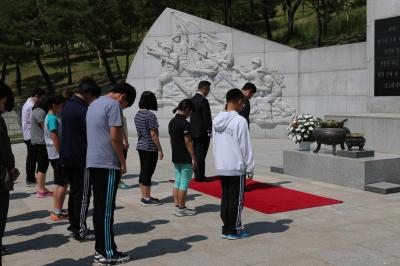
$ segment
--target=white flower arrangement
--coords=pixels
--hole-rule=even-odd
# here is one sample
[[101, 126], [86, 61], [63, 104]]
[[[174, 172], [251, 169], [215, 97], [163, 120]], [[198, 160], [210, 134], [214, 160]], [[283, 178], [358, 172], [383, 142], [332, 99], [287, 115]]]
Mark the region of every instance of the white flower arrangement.
[[309, 114], [302, 114], [304, 115], [300, 115], [293, 117], [292, 121], [289, 127], [288, 128], [288, 136], [290, 140], [296, 143], [298, 143], [306, 141], [313, 142], [314, 140], [312, 136], [312, 133], [315, 128], [319, 127], [319, 120], [313, 116]]

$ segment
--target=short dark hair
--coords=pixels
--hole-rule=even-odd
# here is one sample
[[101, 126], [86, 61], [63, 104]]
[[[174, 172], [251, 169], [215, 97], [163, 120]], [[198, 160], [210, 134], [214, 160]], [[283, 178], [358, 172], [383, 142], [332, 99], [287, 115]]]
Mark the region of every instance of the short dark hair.
[[245, 90], [250, 90], [255, 94], [257, 92], [257, 88], [256, 87], [253, 83], [249, 82], [247, 82], [242, 88], [242, 90], [247, 91]]
[[201, 81], [200, 81], [198, 85], [198, 89], [202, 89], [206, 87], [210, 87], [211, 85], [212, 84], [208, 81], [205, 80]]
[[242, 91], [236, 88], [229, 90], [226, 95], [226, 102], [229, 103], [236, 103], [241, 100], [244, 99], [244, 95], [243, 95]]
[[111, 91], [113, 93], [118, 93], [125, 94], [126, 96], [126, 100], [128, 103], [128, 107], [131, 107], [133, 104], [136, 98], [136, 91], [134, 87], [127, 83], [123, 82], [122, 83], [113, 85]]
[[35, 97], [36, 96], [40, 97], [47, 92], [44, 91], [46, 90], [41, 89], [43, 88], [38, 87], [34, 89], [33, 89], [31, 93], [31, 97]]
[[82, 95], [89, 94], [92, 96], [99, 97], [101, 94], [101, 90], [96, 81], [93, 79], [89, 77], [84, 77], [79, 84], [77, 92]]
[[192, 111], [194, 110], [194, 105], [191, 99], [186, 99], [182, 100], [179, 104], [178, 107], [176, 107], [173, 111], [173, 113], [176, 113], [178, 110], [183, 111], [187, 110]]
[[35, 102], [33, 109], [38, 108], [42, 109], [47, 113], [49, 109], [49, 104], [50, 96], [53, 94], [47, 93], [46, 93], [42, 95], [36, 103]]
[[48, 107], [50, 110], [53, 106], [54, 105], [58, 105], [64, 103], [65, 103], [66, 100], [62, 94], [52, 94], [49, 98], [48, 103]]
[[139, 103], [139, 108], [141, 109], [145, 109], [157, 111], [158, 110], [158, 106], [157, 99], [154, 93], [150, 91], [144, 91], [141, 96]]
[[7, 98], [5, 103], [5, 107], [6, 111], [10, 112], [13, 109], [15, 102], [14, 94], [10, 88], [7, 84], [1, 81], [0, 82], [0, 99]]

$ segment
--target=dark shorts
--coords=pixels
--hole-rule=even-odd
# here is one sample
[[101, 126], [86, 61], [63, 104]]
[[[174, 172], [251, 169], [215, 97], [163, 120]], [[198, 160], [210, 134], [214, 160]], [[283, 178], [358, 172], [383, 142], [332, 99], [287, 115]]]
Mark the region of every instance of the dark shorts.
[[69, 183], [67, 178], [63, 174], [61, 164], [59, 159], [53, 159], [55, 160], [50, 160], [51, 165], [54, 171], [54, 182], [56, 185], [63, 186], [67, 185]]
[[40, 172], [46, 174], [47, 171], [49, 166], [49, 161], [46, 146], [45, 144], [34, 144], [33, 147], [35, 151], [37, 158], [37, 164], [36, 173]]

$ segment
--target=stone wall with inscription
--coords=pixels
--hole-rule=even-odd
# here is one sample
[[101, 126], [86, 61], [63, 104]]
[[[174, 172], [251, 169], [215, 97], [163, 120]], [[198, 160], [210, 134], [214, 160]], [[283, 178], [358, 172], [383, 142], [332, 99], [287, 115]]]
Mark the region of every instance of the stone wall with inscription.
[[[147, 34], [140, 47], [131, 66], [127, 81], [138, 89], [138, 98], [144, 89], [152, 91], [158, 96], [159, 108], [157, 114], [160, 124], [161, 135], [168, 136], [167, 125], [172, 115], [172, 109], [183, 99], [192, 96], [199, 81], [205, 79], [213, 84], [208, 98], [214, 115], [223, 109], [225, 92], [232, 87], [240, 88], [248, 81], [255, 83], [258, 88], [258, 94], [252, 99], [251, 128], [252, 136], [256, 138], [286, 138], [288, 125], [293, 115], [300, 113], [309, 113], [322, 117], [330, 113], [345, 112], [366, 112], [368, 92], [366, 62], [366, 43], [361, 43], [328, 47], [301, 51], [212, 22], [171, 9], [166, 9], [155, 22]], [[132, 121], [137, 110], [137, 104], [126, 112], [130, 134], [137, 134]]]
[[367, 111], [371, 113], [400, 113], [400, 33], [400, 1], [396, 0], [367, 0], [367, 54], [369, 85], [369, 95], [367, 107]]

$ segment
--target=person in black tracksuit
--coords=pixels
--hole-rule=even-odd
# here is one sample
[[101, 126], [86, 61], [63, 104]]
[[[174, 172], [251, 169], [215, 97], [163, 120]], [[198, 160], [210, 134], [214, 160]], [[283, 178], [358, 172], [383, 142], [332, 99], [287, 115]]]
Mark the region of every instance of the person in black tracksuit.
[[81, 82], [78, 88], [78, 92], [72, 96], [70, 100], [66, 103], [61, 115], [63, 124], [63, 131], [61, 137], [61, 148], [60, 157], [63, 173], [70, 183], [70, 191], [68, 204], [69, 218], [69, 225], [68, 230], [71, 231], [74, 238], [79, 241], [94, 240], [94, 234], [89, 231], [86, 224], [87, 213], [91, 195], [91, 185], [89, 177], [87, 174], [86, 165], [87, 133], [86, 135], [86, 114], [88, 109], [88, 105], [99, 96], [101, 92], [95, 80], [88, 78], [84, 78]]
[[194, 171], [195, 175], [195, 181], [202, 182], [206, 181], [205, 172], [205, 161], [210, 143], [210, 139], [212, 131], [212, 122], [210, 106], [208, 101], [206, 98], [209, 93], [211, 83], [207, 81], [201, 81], [198, 86], [198, 89], [195, 95], [192, 99], [194, 106], [194, 110], [190, 116], [190, 120], [192, 128], [192, 134], [195, 152], [198, 163], [197, 169]]
[[[244, 100], [244, 104], [243, 108], [239, 113], [240, 115], [246, 119], [249, 128], [250, 130], [250, 113], [251, 111], [250, 100], [254, 95], [257, 91], [257, 90], [256, 86], [252, 83], [248, 82], [242, 88], [242, 92], [245, 97]], [[248, 185], [245, 189], [245, 191], [249, 192], [251, 190], [249, 186]]]

